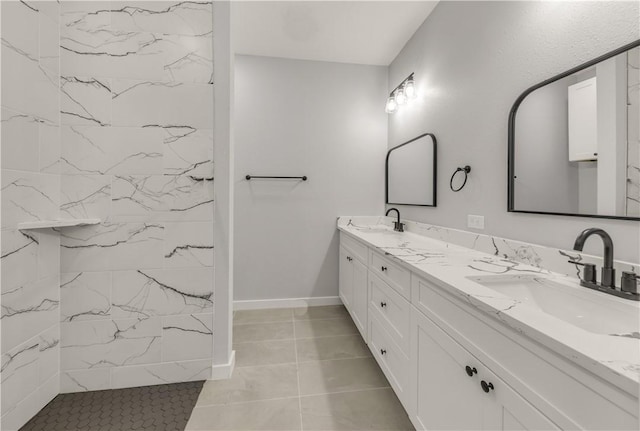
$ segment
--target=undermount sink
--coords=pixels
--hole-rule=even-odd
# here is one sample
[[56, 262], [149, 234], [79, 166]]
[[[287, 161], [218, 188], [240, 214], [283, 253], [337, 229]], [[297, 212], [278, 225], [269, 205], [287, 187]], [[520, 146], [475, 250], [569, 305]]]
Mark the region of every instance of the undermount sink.
[[482, 276], [468, 277], [473, 281], [520, 302], [589, 332], [600, 334], [616, 335], [636, 338], [640, 338], [640, 309], [637, 303], [583, 288], [576, 283], [576, 286], [565, 285], [545, 278], [528, 275], [504, 275], [500, 276]]

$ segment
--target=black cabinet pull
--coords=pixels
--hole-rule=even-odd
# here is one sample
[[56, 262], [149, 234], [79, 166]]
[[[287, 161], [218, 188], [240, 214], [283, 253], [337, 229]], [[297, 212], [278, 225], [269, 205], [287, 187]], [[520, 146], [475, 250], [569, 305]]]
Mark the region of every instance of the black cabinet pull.
[[387, 267], [383, 266], [381, 266], [381, 271], [387, 271]]
[[386, 307], [387, 303], [385, 302], [380, 302], [380, 306], [383, 308]]
[[381, 355], [385, 355], [386, 354], [386, 350], [384, 349], [380, 349]]
[[477, 374], [477, 369], [474, 367], [467, 366], [466, 365], [465, 370], [468, 376], [472, 377], [475, 374]]
[[481, 382], [481, 386], [484, 392], [487, 393], [488, 393], [495, 388], [494, 387], [492, 383], [487, 383], [486, 381], [482, 380]]

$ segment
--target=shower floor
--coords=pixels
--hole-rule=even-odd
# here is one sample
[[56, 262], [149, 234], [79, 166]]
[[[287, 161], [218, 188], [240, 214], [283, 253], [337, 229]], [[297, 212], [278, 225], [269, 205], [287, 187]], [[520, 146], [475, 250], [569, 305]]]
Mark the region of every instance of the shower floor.
[[180, 431], [184, 430], [203, 386], [204, 381], [99, 391], [58, 395], [19, 431], [129, 431], [133, 430], [172, 431]]

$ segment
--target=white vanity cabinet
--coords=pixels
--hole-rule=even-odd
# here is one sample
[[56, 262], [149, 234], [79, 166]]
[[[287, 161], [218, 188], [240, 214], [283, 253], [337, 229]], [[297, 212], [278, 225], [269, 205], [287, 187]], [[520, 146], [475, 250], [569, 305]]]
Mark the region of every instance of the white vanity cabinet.
[[462, 347], [423, 314], [414, 309], [411, 314], [412, 324], [412, 348], [411, 361], [412, 381], [415, 386], [412, 390], [416, 395], [410, 408], [416, 427], [420, 429], [435, 430], [453, 429], [458, 430], [553, 430], [559, 428], [527, 402], [476, 358]]
[[341, 239], [339, 263], [339, 295], [343, 303], [349, 312], [355, 324], [365, 341], [368, 342], [368, 325], [367, 320], [368, 307], [367, 264], [368, 248], [360, 243], [341, 233]]
[[506, 325], [499, 314], [497, 319], [475, 307], [466, 299], [454, 293], [455, 289], [428, 274], [412, 270], [408, 266], [347, 234], [341, 232], [340, 265], [340, 296], [380, 366], [417, 429], [434, 430], [554, 430], [559, 429], [638, 430], [638, 394], [624, 390], [588, 371], [550, 349]]

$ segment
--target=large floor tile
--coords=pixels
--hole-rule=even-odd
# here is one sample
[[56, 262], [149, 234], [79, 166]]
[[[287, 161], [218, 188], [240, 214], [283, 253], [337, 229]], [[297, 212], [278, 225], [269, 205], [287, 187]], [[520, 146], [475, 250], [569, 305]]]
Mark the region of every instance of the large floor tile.
[[358, 334], [358, 330], [351, 318], [348, 316], [340, 318], [325, 319], [303, 320], [295, 321], [295, 338], [308, 338], [332, 336]]
[[316, 338], [300, 339], [296, 340], [298, 360], [299, 362], [338, 359], [342, 359], [371, 356], [369, 349], [359, 335], [345, 335], [347, 336], [326, 337]]
[[239, 310], [234, 312], [233, 321], [234, 325], [257, 323], [280, 322], [291, 321], [293, 318], [293, 309], [289, 308], [285, 308], [283, 309], [269, 309], [247, 310]]
[[199, 430], [225, 430], [229, 431], [242, 430], [249, 430], [253, 431], [266, 430], [274, 431], [279, 430], [301, 430], [299, 402], [299, 398], [289, 398], [287, 399], [249, 402], [238, 404], [208, 406], [195, 408], [187, 426], [186, 430], [190, 431]]
[[205, 384], [198, 400], [197, 406], [234, 403], [292, 397], [298, 397], [297, 367], [294, 363], [284, 365], [276, 365], [240, 368], [234, 370], [232, 377], [226, 380], [207, 381]]
[[348, 316], [348, 312], [343, 305], [331, 305], [327, 306], [307, 307], [297, 308], [293, 310], [295, 320], [323, 319], [342, 317]]
[[405, 411], [391, 388], [312, 396], [306, 396], [301, 398], [303, 430], [383, 430], [387, 431], [396, 430], [410, 430], [414, 429]]
[[295, 344], [294, 340], [275, 340], [271, 341], [267, 341], [236, 344], [233, 347], [236, 353], [236, 368], [251, 366], [277, 364], [292, 363], [296, 362]]
[[293, 322], [277, 322], [275, 323], [263, 323], [240, 325], [235, 325], [233, 328], [233, 342], [238, 343], [260, 341], [273, 340], [290, 339], [294, 338], [293, 326]]
[[306, 395], [322, 394], [389, 387], [389, 383], [373, 357], [365, 358], [320, 361], [306, 362], [299, 364], [299, 373], [300, 395]]

